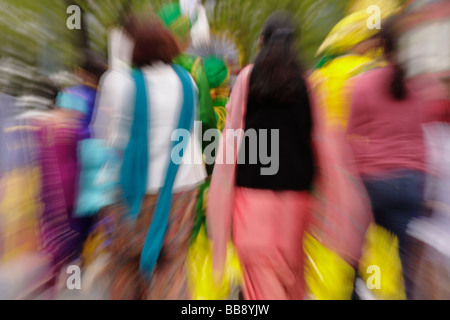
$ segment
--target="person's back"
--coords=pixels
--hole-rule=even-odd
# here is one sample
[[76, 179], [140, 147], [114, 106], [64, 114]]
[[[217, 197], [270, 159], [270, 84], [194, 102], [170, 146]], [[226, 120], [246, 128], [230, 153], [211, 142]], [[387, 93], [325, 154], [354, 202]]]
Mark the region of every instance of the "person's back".
[[[237, 165], [236, 185], [242, 187], [277, 190], [293, 190], [298, 191], [307, 190], [311, 187], [314, 174], [314, 165], [311, 141], [312, 120], [309, 99], [306, 93], [305, 83], [299, 70], [297, 79], [292, 81], [292, 90], [290, 96], [283, 99], [260, 99], [250, 92], [247, 105], [247, 111], [245, 119], [245, 130], [255, 130], [258, 144], [262, 138], [262, 132], [266, 129], [268, 140], [272, 135], [273, 130], [278, 130], [278, 140], [274, 142], [269, 140], [267, 152], [273, 159], [275, 151], [279, 153], [277, 156], [279, 161], [278, 170], [274, 175], [261, 175], [261, 168], [268, 166], [261, 162], [261, 154], [259, 154], [257, 163], [253, 165], [250, 161], [252, 157], [250, 143], [256, 143], [248, 139], [241, 147], [240, 153], [245, 151], [245, 162]], [[252, 71], [250, 79], [250, 87], [256, 83], [261, 75], [257, 65]], [[274, 143], [278, 143], [278, 149], [271, 150]]]
[[[228, 107], [228, 116], [217, 158], [222, 160], [226, 154], [227, 164], [216, 162], [208, 197], [207, 213], [208, 235], [212, 238], [214, 248], [213, 267], [223, 269], [226, 255], [226, 244], [232, 227], [232, 236], [244, 274], [243, 299], [303, 299], [305, 295], [303, 268], [302, 240], [309, 221], [310, 195], [309, 189], [314, 175], [314, 165], [312, 153], [312, 119], [306, 82], [303, 78], [294, 44], [296, 40], [296, 24], [288, 13], [276, 12], [268, 18], [261, 32], [261, 48], [253, 67], [245, 68], [239, 76], [233, 89]], [[229, 163], [230, 147], [234, 152], [234, 163]]]
[[[425, 120], [424, 113], [425, 100], [413, 88], [406, 78], [404, 68], [398, 61], [398, 46], [397, 23], [395, 19], [385, 24], [381, 33], [381, 42], [383, 46], [385, 59], [389, 62], [389, 66], [363, 74], [356, 82], [356, 87], [353, 93], [350, 118], [347, 130], [348, 138], [353, 149], [355, 160], [369, 197], [376, 224], [394, 234], [398, 240], [399, 255], [401, 260], [406, 297], [410, 299], [414, 286], [413, 275], [410, 270], [412, 254], [407, 229], [411, 221], [423, 215], [424, 211], [425, 152], [422, 124]], [[403, 288], [396, 288], [402, 295]]]
[[[179, 47], [172, 35], [153, 17], [131, 15], [125, 29], [134, 43], [133, 58], [134, 71], [130, 74], [122, 72], [110, 73], [103, 79], [98, 110], [105, 110], [107, 118], [112, 120], [107, 126], [109, 144], [119, 151], [120, 165], [118, 201], [124, 206], [119, 206], [118, 215], [134, 222], [129, 225], [119, 219], [116, 227], [124, 230], [112, 243], [113, 257], [111, 263], [112, 299], [189, 299], [190, 293], [187, 289], [187, 272], [185, 264], [189, 241], [195, 219], [195, 204], [199, 185], [204, 182], [206, 171], [203, 163], [200, 141], [194, 133], [194, 122], [198, 113], [198, 93], [193, 80], [186, 70], [170, 63], [179, 53]], [[181, 146], [183, 155], [175, 151]], [[113, 110], [113, 116], [108, 116], [108, 110]], [[131, 290], [122, 290], [124, 285]], [[115, 213], [110, 210], [107, 215]]]
[[[148, 86], [149, 116], [149, 156], [150, 160], [149, 164], [148, 191], [156, 194], [163, 185], [166, 167], [169, 162], [172, 146], [171, 138], [178, 121], [183, 98], [181, 94], [182, 88], [180, 80], [171, 65], [162, 63], [158, 63], [143, 68], [143, 72]], [[184, 155], [185, 159], [197, 160], [196, 164], [187, 162], [181, 164], [175, 181], [174, 191], [187, 187], [194, 186], [205, 178], [205, 173], [201, 155], [201, 148], [198, 137], [192, 134]]]
[[368, 176], [401, 168], [408, 169], [424, 170], [424, 149], [422, 128], [423, 116], [422, 99], [407, 86], [407, 95], [405, 99], [397, 100], [392, 97], [386, 84], [391, 80], [394, 71], [392, 65], [384, 68], [376, 69], [360, 76], [357, 80], [352, 100], [351, 114], [347, 131], [349, 140], [353, 148], [356, 163], [362, 176]]

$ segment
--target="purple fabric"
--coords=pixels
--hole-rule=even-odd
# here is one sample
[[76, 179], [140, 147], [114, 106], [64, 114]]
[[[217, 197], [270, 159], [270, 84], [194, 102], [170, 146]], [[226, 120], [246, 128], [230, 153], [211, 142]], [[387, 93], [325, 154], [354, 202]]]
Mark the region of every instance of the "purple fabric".
[[79, 85], [77, 86], [71, 87], [65, 90], [68, 93], [73, 94], [82, 98], [87, 102], [88, 107], [88, 111], [83, 119], [82, 124], [83, 139], [90, 138], [90, 131], [89, 127], [92, 120], [94, 108], [95, 108], [95, 102], [96, 98], [97, 90], [93, 88], [86, 85]]
[[77, 172], [76, 145], [79, 139], [80, 133], [79, 127], [68, 122], [62, 117], [56, 117], [43, 122], [41, 128], [38, 132], [38, 137], [41, 149], [40, 156], [40, 161], [42, 176], [42, 200], [45, 208], [42, 215], [41, 224], [42, 237], [46, 251], [53, 255], [55, 267], [59, 267], [75, 254], [78, 246], [80, 237], [78, 233], [72, 230], [70, 226], [70, 216], [74, 201], [74, 195], [77, 178]]

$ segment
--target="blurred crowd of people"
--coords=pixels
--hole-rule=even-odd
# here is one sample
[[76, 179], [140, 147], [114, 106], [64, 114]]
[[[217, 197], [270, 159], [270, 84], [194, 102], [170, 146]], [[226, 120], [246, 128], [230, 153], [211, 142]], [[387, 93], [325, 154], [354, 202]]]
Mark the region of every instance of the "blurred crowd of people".
[[[306, 70], [299, 58], [298, 46], [303, 24], [286, 11], [274, 12], [262, 26], [256, 58], [250, 66], [241, 66], [238, 49], [229, 38], [210, 32], [205, 9], [199, 1], [181, 1], [163, 5], [158, 12], [133, 12], [108, 34], [108, 62], [91, 50], [83, 50], [83, 62], [74, 72], [80, 84], [52, 90], [53, 108], [48, 111], [29, 111], [15, 114], [15, 98], [0, 94], [0, 299], [75, 299], [152, 300], [207, 299], [290, 300], [315, 299], [450, 299], [450, 205], [447, 194], [450, 187], [450, 44], [447, 31], [450, 24], [449, 1], [411, 1], [401, 6], [397, 0], [351, 1], [345, 16], [331, 31], [318, 50], [316, 66]], [[69, 289], [67, 266], [81, 267], [81, 290]], [[439, 25], [433, 38], [441, 40], [419, 49], [430, 25]], [[266, 174], [268, 155], [279, 159], [275, 174]], [[381, 19], [380, 28], [369, 27], [369, 19]], [[380, 9], [379, 16], [366, 9], [375, 4]], [[267, 130], [278, 135], [267, 140]], [[248, 131], [256, 132], [254, 141]], [[211, 130], [218, 134], [208, 138]]]

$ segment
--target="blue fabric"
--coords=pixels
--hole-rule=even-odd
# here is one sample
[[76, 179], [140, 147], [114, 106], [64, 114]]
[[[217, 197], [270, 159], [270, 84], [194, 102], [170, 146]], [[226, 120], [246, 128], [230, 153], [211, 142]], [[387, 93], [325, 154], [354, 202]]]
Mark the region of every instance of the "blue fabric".
[[108, 147], [104, 141], [100, 139], [84, 139], [78, 145], [78, 156], [81, 167], [79, 181], [79, 191], [74, 215], [76, 218], [94, 216], [103, 208], [114, 203], [115, 199], [114, 194], [117, 184], [113, 177], [119, 161], [116, 151], [112, 148]]
[[146, 192], [148, 172], [148, 130], [149, 108], [148, 104], [146, 84], [144, 76], [141, 70], [133, 70], [133, 76], [136, 86], [136, 95], [134, 109], [134, 116], [129, 141], [123, 155], [120, 177], [120, 184], [126, 204], [128, 205], [129, 217], [132, 222], [136, 220], [140, 210], [142, 199]]
[[[166, 232], [170, 212], [172, 196], [172, 190], [173, 186], [179, 166], [179, 162], [171, 160], [168, 166], [165, 182], [159, 194], [158, 202], [155, 211], [154, 216], [141, 253], [140, 269], [147, 277], [151, 277], [162, 247]], [[192, 81], [188, 73], [181, 67], [173, 65], [175, 71], [181, 80], [183, 88], [183, 104], [177, 129], [192, 131], [194, 120], [195, 95]], [[183, 157], [183, 149], [181, 149], [179, 156]], [[175, 141], [173, 146], [178, 145], [180, 142]], [[187, 144], [187, 141], [182, 141], [181, 143]], [[172, 160], [172, 152], [171, 157]]]
[[85, 113], [82, 124], [83, 128], [83, 139], [90, 138], [90, 126], [92, 119], [95, 106], [97, 91], [96, 89], [91, 87], [87, 85], [82, 84], [65, 89], [64, 91], [73, 95], [81, 97], [86, 103], [87, 109]]
[[56, 99], [55, 104], [58, 107], [63, 109], [74, 110], [82, 113], [87, 116], [88, 111], [88, 107], [86, 101], [82, 98], [76, 95], [66, 92], [59, 92]]

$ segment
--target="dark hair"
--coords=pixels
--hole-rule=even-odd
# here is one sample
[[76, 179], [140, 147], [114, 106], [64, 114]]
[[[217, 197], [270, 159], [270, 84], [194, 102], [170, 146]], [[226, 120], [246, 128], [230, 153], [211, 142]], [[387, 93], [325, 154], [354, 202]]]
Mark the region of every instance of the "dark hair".
[[106, 72], [107, 68], [107, 64], [106, 62], [100, 55], [89, 49], [85, 49], [83, 53], [83, 60], [82, 69], [96, 77], [99, 80], [104, 73]]
[[133, 55], [133, 63], [136, 67], [140, 67], [153, 64], [154, 62], [161, 61], [167, 64], [171, 62], [176, 57], [181, 53], [180, 49], [177, 42], [170, 32], [155, 15], [140, 17], [136, 15], [132, 15], [126, 19], [124, 26], [125, 30], [129, 33], [135, 43]]
[[390, 92], [392, 97], [397, 100], [402, 100], [406, 98], [408, 93], [405, 82], [405, 71], [402, 64], [398, 62], [396, 57], [398, 46], [398, 36], [396, 28], [396, 18], [394, 17], [384, 23], [383, 27], [380, 33], [380, 35], [386, 59], [393, 64], [394, 71], [389, 86]]
[[293, 18], [288, 12], [276, 12], [268, 18], [261, 32], [262, 47], [255, 61], [249, 93], [254, 100], [259, 101], [268, 99], [285, 102], [286, 100], [298, 99], [299, 81], [304, 93], [306, 93], [306, 86], [302, 74], [302, 69], [298, 60], [298, 56], [295, 48], [296, 28]]

